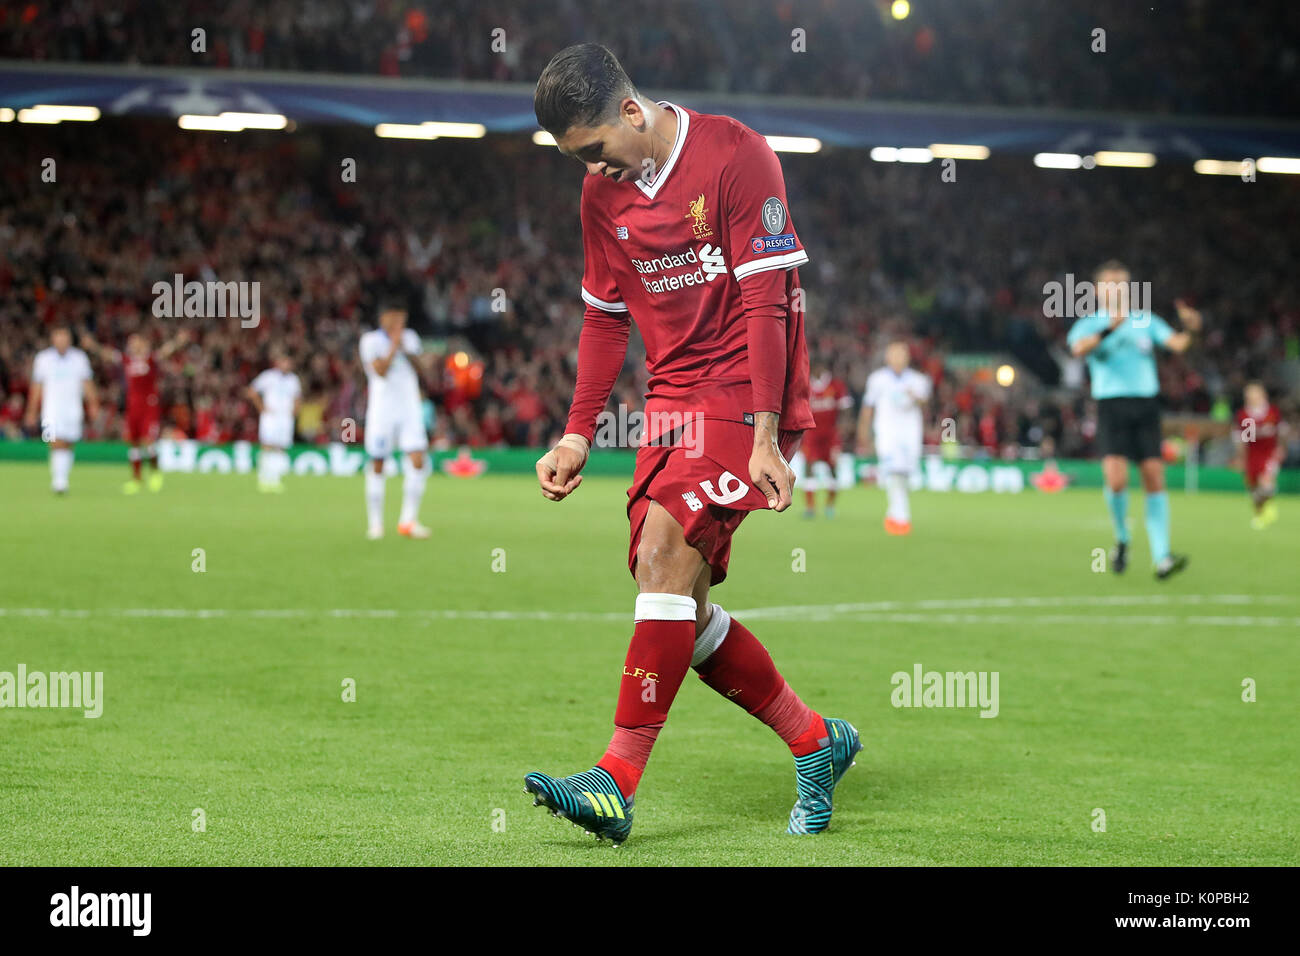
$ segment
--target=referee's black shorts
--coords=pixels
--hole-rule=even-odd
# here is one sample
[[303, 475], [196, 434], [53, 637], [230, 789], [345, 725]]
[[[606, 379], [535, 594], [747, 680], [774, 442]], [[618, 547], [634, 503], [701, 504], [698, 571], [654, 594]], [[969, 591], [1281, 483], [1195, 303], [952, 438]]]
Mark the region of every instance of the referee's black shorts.
[[1101, 455], [1121, 455], [1135, 462], [1161, 457], [1162, 440], [1159, 401], [1157, 397], [1117, 397], [1098, 400], [1098, 447]]

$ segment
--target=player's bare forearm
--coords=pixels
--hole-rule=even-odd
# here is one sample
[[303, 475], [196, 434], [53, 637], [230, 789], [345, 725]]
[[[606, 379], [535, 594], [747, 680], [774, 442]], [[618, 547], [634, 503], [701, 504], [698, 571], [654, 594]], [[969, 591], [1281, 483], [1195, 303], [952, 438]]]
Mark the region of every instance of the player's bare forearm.
[[865, 454], [870, 445], [871, 423], [874, 409], [869, 405], [864, 405], [858, 423], [856, 435], [856, 448], [860, 454]]
[[778, 512], [784, 511], [790, 506], [794, 482], [794, 473], [782, 455], [778, 446], [779, 412], [760, 412], [755, 414], [755, 430], [754, 445], [749, 464], [750, 478], [755, 487], [767, 497], [769, 508]]
[[399, 333], [392, 341], [387, 355], [385, 356], [376, 358], [372, 363], [376, 373], [382, 377], [386, 376], [399, 351], [401, 350], [401, 334]]
[[114, 348], [103, 346], [87, 333], [81, 338], [82, 349], [102, 362], [118, 365], [122, 364], [123, 356], [121, 352]]
[[99, 400], [97, 390], [92, 382], [87, 381], [84, 387], [86, 407], [90, 418], [94, 419], [98, 417], [99, 409]]
[[756, 448], [760, 445], [770, 445], [774, 448], [778, 447], [779, 413], [770, 412], [759, 412], [755, 414], [755, 428], [754, 443]]
[[41, 399], [41, 385], [38, 383], [33, 383], [30, 388], [25, 416], [25, 421], [28, 428], [34, 427], [37, 422]]
[[170, 340], [159, 349], [159, 358], [164, 359], [170, 358], [174, 353], [188, 343], [189, 339], [189, 334], [187, 330], [182, 329]]
[[1086, 356], [1100, 344], [1102, 337], [1100, 334], [1092, 334], [1081, 338], [1074, 343], [1071, 350], [1074, 357], [1082, 358]]

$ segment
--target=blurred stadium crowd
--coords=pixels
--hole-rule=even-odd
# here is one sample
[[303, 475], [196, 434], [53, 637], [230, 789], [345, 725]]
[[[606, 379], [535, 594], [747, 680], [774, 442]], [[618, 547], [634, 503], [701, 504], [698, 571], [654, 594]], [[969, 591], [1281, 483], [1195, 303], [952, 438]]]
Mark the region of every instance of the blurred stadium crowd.
[[[1050, 0], [929, 0], [913, 3], [911, 17], [896, 23], [888, 0], [657, 0], [652, 13], [598, 0], [441, 0], [336, 0], [308, 4], [290, 0], [79, 0], [50, 6], [30, 0], [0, 0], [0, 58], [357, 73], [533, 83], [553, 51], [587, 39], [614, 48], [636, 83], [658, 90], [684, 89], [973, 104], [1214, 114], [1293, 116], [1300, 112], [1300, 5], [1288, 0], [1257, 0], [1248, 4], [1201, 0], [1166, 0], [1158, 4], [1110, 0], [1071, 5]], [[806, 55], [792, 55], [794, 29], [806, 30]], [[190, 40], [194, 28], [206, 30], [205, 52], [193, 53]], [[1094, 30], [1105, 30], [1105, 53], [1094, 52]], [[504, 29], [504, 51], [494, 52], [490, 41]]]
[[[24, 128], [0, 157], [0, 434], [19, 436], [32, 358], [57, 322], [120, 348], [128, 332], [141, 327], [158, 344], [185, 326], [192, 340], [163, 366], [164, 434], [210, 441], [256, 438], [256, 416], [242, 388], [267, 365], [271, 346], [287, 347], [305, 386], [297, 437], [307, 443], [337, 440], [347, 419], [364, 420], [364, 377], [356, 354], [359, 334], [374, 324], [373, 302], [395, 292], [411, 302], [411, 325], [446, 355], [424, 381], [436, 409], [435, 446], [544, 445], [560, 436], [572, 391], [582, 304], [577, 294], [582, 262], [576, 204], [583, 174], [578, 165], [519, 137], [421, 143], [385, 141], [354, 128], [236, 135], [184, 133], [167, 121], [106, 120], [89, 127]], [[927, 438], [935, 441], [942, 418], [956, 421], [960, 440], [991, 455], [1090, 453], [1092, 417], [1081, 366], [1063, 347], [1071, 319], [1045, 316], [1043, 285], [1070, 272], [1085, 280], [1100, 259], [1116, 255], [1153, 288], [1155, 310], [1173, 319], [1172, 299], [1186, 296], [1206, 313], [1203, 345], [1160, 363], [1165, 407], [1227, 417], [1248, 377], [1271, 375], [1279, 358], [1300, 358], [1300, 283], [1282, 238], [1300, 217], [1300, 190], [1289, 176], [1253, 183], [1178, 169], [1064, 171], [1034, 169], [1023, 158], [960, 164], [957, 182], [943, 183], [934, 167], [872, 163], [859, 151], [831, 151], [817, 156], [783, 156], [793, 220], [812, 258], [804, 269], [810, 353], [827, 359], [858, 397], [887, 340], [904, 334], [914, 342], [914, 363], [937, 382]], [[236, 319], [159, 319], [152, 316], [153, 284], [184, 278], [260, 281], [261, 323], [245, 330]], [[954, 353], [1007, 354], [1026, 372], [1010, 389], [950, 360]], [[113, 367], [96, 368], [105, 399], [88, 438], [121, 434], [121, 383]], [[646, 383], [636, 336], [611, 402], [639, 409]], [[43, 183], [36, 172], [44, 156], [59, 156], [58, 183]], [[340, 158], [356, 158], [356, 183], [341, 182]]]

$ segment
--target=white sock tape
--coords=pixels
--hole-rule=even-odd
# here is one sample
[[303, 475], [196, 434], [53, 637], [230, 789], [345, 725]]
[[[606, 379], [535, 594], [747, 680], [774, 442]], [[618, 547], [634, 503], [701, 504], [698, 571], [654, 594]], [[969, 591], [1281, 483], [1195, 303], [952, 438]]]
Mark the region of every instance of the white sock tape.
[[637, 596], [635, 608], [635, 621], [661, 620], [666, 621], [694, 621], [696, 616], [696, 602], [692, 596], [665, 593], [642, 593]]
[[723, 642], [730, 628], [731, 619], [728, 613], [717, 604], [711, 604], [712, 615], [704, 630], [696, 639], [691, 663], [691, 667], [697, 667], [709, 658]]

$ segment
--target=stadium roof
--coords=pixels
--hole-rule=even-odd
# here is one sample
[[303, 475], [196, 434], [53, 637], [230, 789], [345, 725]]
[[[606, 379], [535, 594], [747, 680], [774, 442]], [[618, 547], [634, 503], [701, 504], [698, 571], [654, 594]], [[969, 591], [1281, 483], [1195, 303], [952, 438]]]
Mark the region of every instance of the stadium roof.
[[[223, 112], [280, 114], [297, 123], [416, 124], [428, 121], [482, 124], [491, 133], [531, 133], [537, 128], [529, 85], [254, 71], [115, 66], [0, 60], [0, 112], [45, 104], [97, 107], [105, 115], [215, 116]], [[1267, 120], [1075, 112], [770, 97], [650, 90], [649, 94], [706, 112], [728, 113], [763, 134], [816, 138], [826, 145], [849, 147], [925, 147], [935, 143], [979, 144], [996, 153], [1089, 153], [1101, 150], [1144, 152], [1171, 158], [1232, 160], [1266, 155], [1300, 157], [1300, 124]]]

